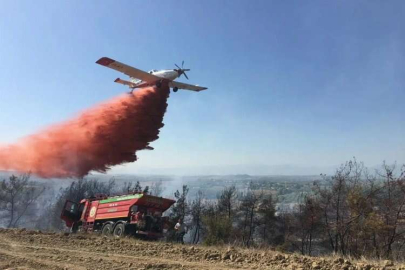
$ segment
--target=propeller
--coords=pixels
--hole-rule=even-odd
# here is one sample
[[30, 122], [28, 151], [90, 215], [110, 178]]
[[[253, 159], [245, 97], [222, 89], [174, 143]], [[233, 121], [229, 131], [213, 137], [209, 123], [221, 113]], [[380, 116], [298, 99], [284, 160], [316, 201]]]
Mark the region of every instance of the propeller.
[[181, 69], [176, 63], [175, 66], [179, 69], [173, 69], [179, 74], [179, 78], [183, 73], [184, 75], [186, 78], [187, 79], [189, 79], [185, 72], [186, 71], [190, 71], [190, 69], [183, 69], [184, 64], [184, 60], [183, 59]]

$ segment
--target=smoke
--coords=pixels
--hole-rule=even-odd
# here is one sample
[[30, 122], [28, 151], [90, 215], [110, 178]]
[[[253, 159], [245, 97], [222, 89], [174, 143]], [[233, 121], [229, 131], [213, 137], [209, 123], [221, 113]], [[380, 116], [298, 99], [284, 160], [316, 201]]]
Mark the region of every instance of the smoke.
[[157, 90], [155, 87], [143, 88], [130, 94], [123, 95], [85, 111], [77, 117], [66, 122], [52, 126], [38, 133], [22, 139], [14, 144], [0, 147], [0, 169], [15, 170], [22, 172], [31, 172], [43, 178], [52, 178], [83, 177], [91, 171], [106, 172], [112, 166], [129, 162], [137, 161], [136, 151], [150, 149], [149, 143], [158, 139], [159, 130], [163, 125], [163, 117], [167, 107], [167, 99], [170, 92], [169, 87], [166, 85]]

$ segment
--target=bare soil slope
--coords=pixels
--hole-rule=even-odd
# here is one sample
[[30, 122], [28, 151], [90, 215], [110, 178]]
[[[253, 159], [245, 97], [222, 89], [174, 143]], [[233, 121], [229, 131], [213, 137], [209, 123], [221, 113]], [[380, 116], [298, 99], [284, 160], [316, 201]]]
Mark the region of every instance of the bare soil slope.
[[303, 256], [282, 254], [272, 251], [262, 251], [227, 248], [209, 248], [198, 246], [181, 245], [159, 242], [149, 242], [132, 239], [122, 239], [106, 238], [96, 235], [42, 233], [38, 231], [14, 230], [0, 229], [0, 269], [405, 269], [404, 266], [395, 265], [390, 261], [385, 261], [378, 263], [354, 262], [340, 258], [312, 258]]

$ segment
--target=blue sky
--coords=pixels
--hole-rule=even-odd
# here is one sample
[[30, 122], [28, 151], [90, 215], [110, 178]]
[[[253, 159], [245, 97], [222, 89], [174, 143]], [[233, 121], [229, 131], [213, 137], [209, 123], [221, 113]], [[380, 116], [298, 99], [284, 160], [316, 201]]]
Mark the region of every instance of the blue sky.
[[100, 57], [107, 56], [145, 70], [172, 68], [183, 60], [189, 71], [190, 82], [209, 87], [208, 91], [200, 93], [181, 91], [171, 94], [160, 139], [152, 144], [155, 150], [139, 153], [140, 160], [134, 164], [114, 168], [112, 173], [251, 173], [271, 173], [294, 174], [303, 172], [317, 174], [334, 167], [355, 156], [369, 166], [377, 165], [383, 161], [405, 163], [405, 1], [135, 1], [56, 1], [5, 1], [0, 2], [0, 143], [11, 143], [50, 124], [65, 120], [85, 109], [124, 92], [126, 88], [112, 82], [121, 74], [94, 64]]

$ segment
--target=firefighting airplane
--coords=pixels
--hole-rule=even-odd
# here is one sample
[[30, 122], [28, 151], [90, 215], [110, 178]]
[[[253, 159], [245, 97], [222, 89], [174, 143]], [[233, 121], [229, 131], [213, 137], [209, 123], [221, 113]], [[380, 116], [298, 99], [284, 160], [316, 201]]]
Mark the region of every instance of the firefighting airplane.
[[148, 72], [143, 71], [106, 57], [102, 57], [95, 63], [105, 66], [123, 73], [130, 76], [130, 81], [123, 80], [118, 77], [114, 82], [129, 86], [132, 92], [136, 88], [140, 88], [150, 86], [157, 86], [159, 89], [164, 81], [168, 82], [169, 87], [174, 89], [172, 90], [176, 93], [179, 89], [188, 90], [199, 92], [208, 88], [196, 85], [192, 85], [175, 81], [174, 80], [184, 74], [184, 76], [188, 79], [185, 71], [190, 71], [190, 69], [183, 69], [184, 61], [182, 62], [182, 66], [181, 68], [176, 64], [177, 69], [161, 70], [152, 70]]

